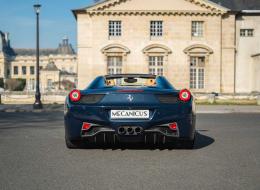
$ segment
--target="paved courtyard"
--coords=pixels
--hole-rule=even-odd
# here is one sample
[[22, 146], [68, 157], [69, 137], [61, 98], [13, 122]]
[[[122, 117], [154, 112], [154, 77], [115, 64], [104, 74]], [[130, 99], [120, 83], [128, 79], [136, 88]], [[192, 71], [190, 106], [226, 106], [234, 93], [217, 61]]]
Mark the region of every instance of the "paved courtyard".
[[260, 190], [260, 185], [260, 114], [254, 113], [198, 114], [197, 125], [198, 137], [194, 150], [164, 150], [135, 147], [126, 147], [122, 149], [93, 149], [71, 150], [66, 149], [64, 143], [63, 112], [55, 112], [33, 113], [0, 113], [0, 189], [7, 190], [24, 189], [28, 190], [41, 189], [78, 189], [109, 189], [113, 190], [122, 189], [146, 189], [150, 190], [157, 189], [234, 189]]

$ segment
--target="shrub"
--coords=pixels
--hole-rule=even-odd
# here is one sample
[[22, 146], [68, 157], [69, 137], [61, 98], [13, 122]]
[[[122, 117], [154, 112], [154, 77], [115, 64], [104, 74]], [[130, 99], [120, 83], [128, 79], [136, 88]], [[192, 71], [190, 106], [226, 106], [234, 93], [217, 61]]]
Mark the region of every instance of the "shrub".
[[4, 79], [2, 78], [0, 78], [0, 88], [4, 88]]
[[65, 80], [61, 81], [61, 83], [62, 87], [63, 85], [64, 90], [69, 90], [67, 91], [74, 89], [75, 87], [75, 83], [72, 82], [68, 80]]
[[7, 79], [6, 82], [6, 89], [7, 89], [11, 91], [23, 91], [26, 85], [26, 79]]

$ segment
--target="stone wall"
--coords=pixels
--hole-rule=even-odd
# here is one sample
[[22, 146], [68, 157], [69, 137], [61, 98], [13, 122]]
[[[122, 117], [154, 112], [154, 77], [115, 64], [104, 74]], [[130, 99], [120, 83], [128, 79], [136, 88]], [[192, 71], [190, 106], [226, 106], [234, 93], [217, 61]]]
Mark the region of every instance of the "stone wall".
[[[33, 104], [35, 100], [35, 94], [31, 93], [21, 92], [6, 92], [1, 95], [1, 99], [3, 104]], [[67, 96], [68, 92], [62, 92], [58, 93], [45, 93], [41, 94], [41, 99], [44, 104], [51, 104], [55, 103], [62, 104], [65, 102], [65, 97]]]

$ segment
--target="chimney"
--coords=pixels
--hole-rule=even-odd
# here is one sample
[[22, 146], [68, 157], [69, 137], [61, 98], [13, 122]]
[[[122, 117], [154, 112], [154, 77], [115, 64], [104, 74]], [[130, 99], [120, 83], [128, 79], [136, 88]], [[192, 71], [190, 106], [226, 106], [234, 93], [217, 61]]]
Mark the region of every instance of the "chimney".
[[69, 41], [67, 36], [66, 35], [63, 39], [63, 46], [67, 46], [68, 45], [68, 41]]
[[7, 31], [4, 35], [5, 37], [6, 44], [9, 48], [10, 46], [9, 33]]

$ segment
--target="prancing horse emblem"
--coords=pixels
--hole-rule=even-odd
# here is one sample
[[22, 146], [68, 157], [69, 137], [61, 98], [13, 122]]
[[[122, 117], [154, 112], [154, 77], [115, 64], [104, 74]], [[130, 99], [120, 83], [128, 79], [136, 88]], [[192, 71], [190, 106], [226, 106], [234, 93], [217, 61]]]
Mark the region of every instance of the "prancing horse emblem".
[[130, 100], [128, 101], [132, 102], [134, 98], [132, 95], [128, 95], [127, 100]]

